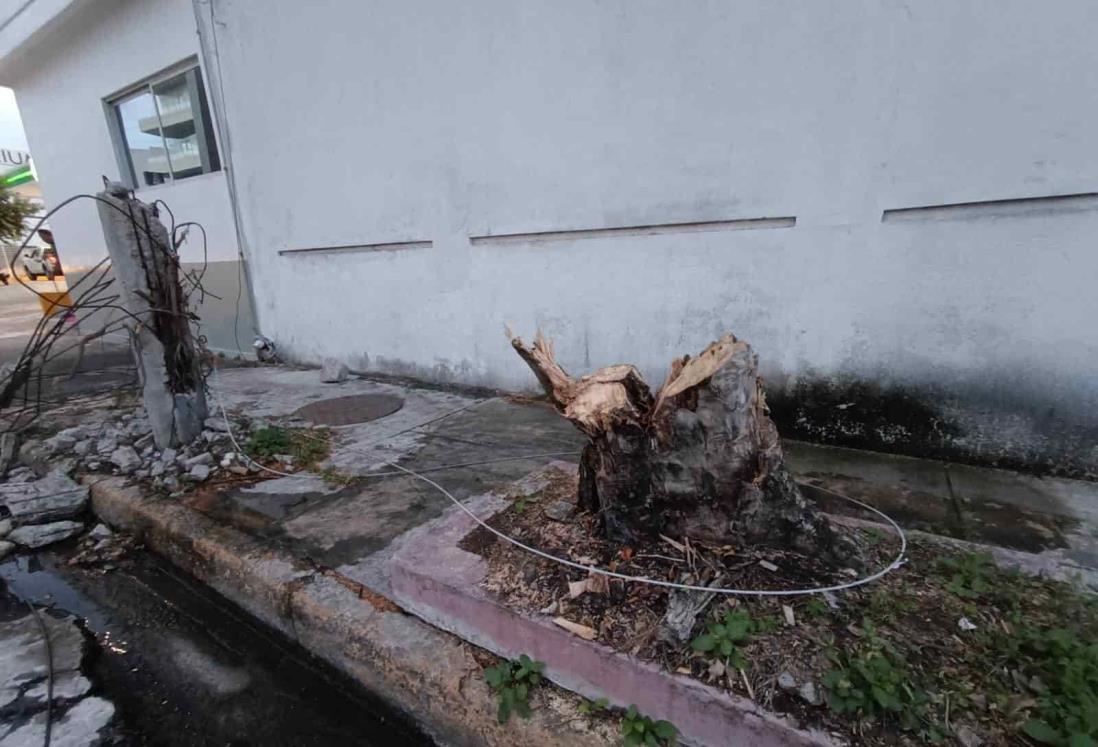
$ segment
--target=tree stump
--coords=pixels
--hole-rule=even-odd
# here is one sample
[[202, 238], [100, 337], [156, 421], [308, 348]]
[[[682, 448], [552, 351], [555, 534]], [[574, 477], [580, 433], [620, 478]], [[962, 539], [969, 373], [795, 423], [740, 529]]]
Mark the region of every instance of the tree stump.
[[699, 356], [675, 359], [663, 387], [654, 395], [633, 365], [613, 365], [574, 380], [555, 361], [552, 345], [539, 332], [529, 348], [517, 337], [510, 343], [533, 371], [555, 408], [590, 438], [580, 458], [578, 503], [582, 509], [598, 512], [606, 538], [627, 544], [664, 535], [724, 544], [757, 544], [795, 550], [840, 565], [860, 565], [859, 552], [804, 499], [786, 467], [778, 433], [770, 417], [757, 367], [757, 357], [748, 344], [728, 334], [708, 346]]

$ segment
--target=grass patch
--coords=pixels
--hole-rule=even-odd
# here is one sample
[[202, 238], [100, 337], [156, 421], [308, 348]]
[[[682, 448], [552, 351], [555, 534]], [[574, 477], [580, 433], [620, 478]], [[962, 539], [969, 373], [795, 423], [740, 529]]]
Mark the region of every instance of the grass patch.
[[328, 429], [318, 428], [285, 428], [278, 426], [267, 426], [252, 433], [245, 447], [249, 456], [258, 460], [270, 460], [280, 456], [292, 456], [295, 468], [308, 469], [327, 458], [331, 451], [331, 434]]

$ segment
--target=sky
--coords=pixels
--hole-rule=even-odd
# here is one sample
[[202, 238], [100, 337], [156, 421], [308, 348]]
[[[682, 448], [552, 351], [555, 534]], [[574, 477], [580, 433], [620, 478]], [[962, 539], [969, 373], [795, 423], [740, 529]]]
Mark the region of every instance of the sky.
[[14, 150], [29, 151], [22, 124], [12, 89], [0, 86], [0, 147]]

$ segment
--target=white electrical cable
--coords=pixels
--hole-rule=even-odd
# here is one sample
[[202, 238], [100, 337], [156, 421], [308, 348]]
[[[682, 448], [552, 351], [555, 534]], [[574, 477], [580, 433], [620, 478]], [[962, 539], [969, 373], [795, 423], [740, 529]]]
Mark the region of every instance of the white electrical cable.
[[[685, 584], [620, 573], [562, 558], [530, 546], [489, 525], [438, 483], [417, 472], [390, 461], [385, 463], [397, 471], [385, 473], [368, 473], [363, 477], [375, 477], [402, 473], [420, 480], [435, 488], [479, 525], [501, 539], [523, 550], [556, 563], [582, 571], [600, 574], [620, 580], [689, 591], [707, 592], [726, 595], [783, 597], [830, 593], [858, 587], [876, 581], [906, 563], [907, 538], [902, 528], [889, 516], [875, 507], [840, 493], [820, 487], [819, 489], [846, 500], [879, 516], [893, 529], [900, 541], [900, 550], [888, 565], [875, 573], [841, 584], [803, 589], [753, 590]], [[241, 456], [267, 472], [287, 477], [299, 477], [300, 474], [287, 473], [260, 465], [244, 453], [234, 435], [222, 402], [217, 395], [218, 405], [230, 439]], [[576, 451], [545, 454], [536, 454], [508, 457], [456, 465], [436, 467], [424, 471], [433, 471], [512, 460], [519, 460], [562, 455], [574, 455]], [[215, 377], [218, 369], [212, 368]]]
[[436, 482], [390, 461], [391, 466], [434, 487], [481, 526], [500, 538], [521, 549], [553, 562], [590, 573], [595, 573], [622, 580], [669, 588], [729, 595], [752, 596], [798, 596], [841, 591], [867, 584], [902, 566], [906, 561], [905, 556], [907, 544], [906, 535], [896, 522], [878, 509], [846, 496], [842, 497], [881, 516], [891, 525], [900, 539], [901, 548], [890, 564], [878, 572], [843, 584], [805, 589], [759, 590], [740, 589], [684, 584], [639, 576], [633, 576], [579, 563], [553, 555], [523, 543], [490, 526]]

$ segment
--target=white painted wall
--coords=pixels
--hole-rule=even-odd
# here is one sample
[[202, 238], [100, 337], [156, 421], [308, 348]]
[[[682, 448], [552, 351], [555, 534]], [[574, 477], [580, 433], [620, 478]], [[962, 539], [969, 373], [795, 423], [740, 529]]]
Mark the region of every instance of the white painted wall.
[[[517, 384], [527, 376], [496, 333], [506, 319], [525, 331], [541, 322], [559, 337], [561, 353], [577, 366], [627, 356], [660, 368], [672, 352], [699, 345], [727, 323], [783, 368], [970, 368], [993, 360], [1037, 358], [1029, 351], [1003, 349], [1003, 338], [1094, 361], [1096, 331], [1084, 321], [1096, 300], [1075, 293], [1097, 259], [1083, 231], [1096, 215], [897, 226], [880, 223], [882, 209], [1098, 190], [1098, 154], [1091, 126], [1098, 118], [1098, 49], [1091, 40], [1098, 6], [1081, 0], [1036, 7], [1030, 2], [724, 2], [673, 4], [659, 2], [451, 3], [439, 1], [293, 4], [216, 1], [223, 69], [248, 235], [255, 242], [262, 324], [306, 358], [334, 352], [445, 367], [469, 382]], [[534, 248], [470, 248], [468, 234], [580, 228], [796, 214], [796, 229], [553, 244]], [[340, 256], [329, 261], [276, 256], [280, 248], [433, 239], [433, 250]], [[286, 176], [278, 155], [293, 143], [323, 190]]]
[[[189, 0], [103, 0], [74, 6], [15, 60], [4, 60], [4, 83], [14, 88], [48, 208], [75, 194], [102, 190], [101, 174], [118, 181], [120, 174], [102, 104], [104, 97], [200, 52], [194, 16]], [[179, 219], [202, 222], [208, 232], [210, 260], [235, 260], [238, 254], [235, 233], [224, 173], [218, 172], [138, 191], [138, 196], [145, 201], [163, 199]], [[50, 218], [64, 265], [75, 266], [95, 263], [107, 254], [94, 202], [81, 201]], [[183, 249], [183, 261], [202, 261], [200, 243], [190, 241]]]
[[[454, 3], [443, 0], [288, 3], [212, 0], [216, 23], [243, 225], [252, 258], [260, 327], [293, 357], [310, 362], [334, 354], [356, 367], [464, 383], [527, 388], [533, 379], [503, 338], [504, 322], [528, 336], [539, 326], [554, 339], [565, 366], [578, 373], [603, 364], [631, 360], [658, 382], [671, 356], [695, 351], [726, 329], [754, 343], [772, 379], [849, 377], [907, 386], [935, 385], [962, 404], [958, 417], [981, 439], [1007, 441], [1002, 424], [1014, 423], [1023, 449], [1063, 426], [1077, 434], [1098, 427], [1098, 293], [1098, 202], [1092, 198], [1070, 209], [979, 211], [951, 220], [882, 222], [882, 210], [928, 205], [1098, 191], [1097, 5], [1089, 0], [839, 1], [753, 0], [671, 3], [655, 0]], [[581, 240], [527, 245], [471, 246], [468, 236], [793, 215], [795, 228]], [[431, 240], [433, 248], [371, 253], [279, 256], [284, 248]], [[301, 178], [288, 178], [280, 156], [291, 147], [309, 164]], [[1080, 443], [1075, 456], [1098, 465], [1098, 455]]]

